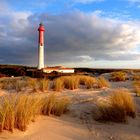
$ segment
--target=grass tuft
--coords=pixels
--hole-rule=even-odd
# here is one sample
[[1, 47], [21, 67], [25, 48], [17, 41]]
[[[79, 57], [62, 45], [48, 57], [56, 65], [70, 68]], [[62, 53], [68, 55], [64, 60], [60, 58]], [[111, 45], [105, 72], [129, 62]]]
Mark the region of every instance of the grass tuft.
[[31, 78], [29, 79], [27, 84], [30, 89], [31, 87], [32, 92], [42, 91], [40, 92], [42, 92], [50, 90], [49, 89], [49, 80], [47, 79], [35, 79]]
[[98, 79], [98, 86], [99, 88], [108, 87], [109, 88], [111, 86], [108, 80], [107, 81], [104, 77], [100, 76]]
[[97, 87], [97, 82], [96, 78], [88, 76], [80, 76], [79, 79], [80, 79], [80, 83], [81, 85], [85, 85], [87, 89], [88, 89], [92, 88]]
[[127, 80], [127, 74], [126, 73], [122, 71], [117, 71], [119, 72], [115, 72], [111, 73], [111, 77], [110, 80], [113, 81], [117, 81], [115, 82], [119, 81], [123, 81]]
[[37, 84], [38, 82], [38, 87], [40, 91], [45, 92], [43, 91], [48, 91], [49, 89], [49, 80], [45, 79], [42, 79], [38, 80]]
[[65, 113], [66, 110], [68, 110], [68, 106], [70, 102], [70, 100], [64, 99], [59, 99], [55, 96], [57, 95], [51, 95], [47, 97], [35, 95], [24, 95], [26, 94], [14, 95], [12, 93], [12, 95], [0, 97], [0, 129], [1, 133], [3, 130], [8, 130], [12, 132], [13, 132], [14, 128], [16, 128], [22, 131], [24, 131], [27, 129], [27, 125], [31, 122], [29, 121], [34, 121], [35, 117], [40, 114], [45, 115], [49, 115], [51, 114], [59, 116], [64, 113]]
[[37, 84], [37, 79], [30, 78], [27, 82], [28, 87], [33, 91], [31, 92], [37, 92], [37, 87], [38, 89]]
[[46, 98], [45, 97], [43, 104], [44, 102], [42, 109], [42, 113], [45, 115], [52, 115], [50, 114], [59, 116], [64, 113], [68, 110], [68, 106], [70, 102], [70, 100], [66, 98], [58, 99], [54, 94], [50, 96]]
[[72, 90], [80, 88], [79, 87], [79, 77], [77, 76], [65, 76], [67, 77], [63, 77], [64, 85], [65, 88], [68, 89]]
[[19, 79], [4, 79], [4, 80], [0, 82], [0, 85], [1, 89], [7, 90], [10, 91], [12, 90], [18, 92], [22, 91], [27, 85], [27, 82], [23, 80]]
[[64, 76], [60, 77], [56, 79], [55, 79], [54, 83], [53, 88], [55, 91], [60, 91], [64, 89], [64, 88], [72, 90], [79, 88], [79, 77], [77, 76]]
[[140, 75], [138, 74], [133, 74], [132, 76], [132, 80], [137, 81], [139, 81], [140, 79]]
[[134, 89], [135, 94], [136, 92], [136, 96], [140, 96], [140, 81], [138, 80], [139, 81], [134, 81], [133, 83]]
[[53, 89], [56, 91], [62, 91], [64, 88], [64, 81], [61, 77], [56, 79], [53, 81]]
[[135, 105], [134, 101], [132, 97], [128, 91], [123, 89], [116, 89], [118, 90], [114, 90], [111, 95], [106, 102], [100, 103], [97, 104], [99, 110], [99, 114], [97, 118], [97, 120], [104, 121], [123, 122], [126, 122], [127, 120], [127, 116], [131, 116], [129, 117], [135, 118], [136, 114]]

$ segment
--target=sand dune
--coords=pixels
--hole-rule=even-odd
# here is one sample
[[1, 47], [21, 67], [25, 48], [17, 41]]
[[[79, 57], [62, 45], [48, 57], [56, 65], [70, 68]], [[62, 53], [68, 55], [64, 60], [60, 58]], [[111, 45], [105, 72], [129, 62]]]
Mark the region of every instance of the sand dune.
[[[137, 117], [134, 119], [129, 118], [129, 119], [128, 123], [124, 124], [118, 123], [103, 123], [95, 121], [92, 117], [91, 113], [96, 104], [93, 104], [99, 100], [104, 100], [104, 97], [108, 95], [108, 92], [113, 89], [105, 88], [101, 88], [103, 89], [92, 90], [82, 89], [72, 90], [74, 91], [69, 90], [65, 90], [62, 92], [58, 92], [57, 95], [61, 97], [70, 97], [73, 99], [73, 103], [70, 107], [70, 111], [66, 114], [59, 117], [49, 116], [51, 117], [43, 116], [38, 116], [34, 123], [32, 121], [28, 127], [27, 131], [23, 132], [22, 132], [18, 130], [14, 130], [14, 134], [7, 131], [2, 132], [0, 135], [0, 140], [5, 140], [3, 139], [12, 140], [140, 140], [140, 109], [139, 107], [140, 103], [140, 99], [139, 97], [135, 97], [135, 101], [139, 104], [137, 110]], [[127, 83], [128, 81], [127, 82], [117, 83], [114, 82], [112, 87], [114, 88], [119, 87], [126, 87], [131, 89], [131, 83]]]
[[79, 120], [77, 119], [79, 118], [70, 117], [67, 115], [63, 115], [63, 116], [59, 118], [49, 117], [42, 117], [42, 116], [36, 120], [36, 122], [30, 124], [27, 131], [26, 132], [22, 132], [17, 130], [16, 129], [14, 133], [6, 132], [8, 131], [3, 132], [0, 136], [0, 140], [6, 139], [9, 140], [125, 140], [140, 140], [140, 135], [139, 131], [140, 125], [140, 118], [138, 118], [134, 120], [129, 120], [130, 124], [123, 124], [109, 123], [105, 124], [93, 121], [92, 123], [84, 121], [82, 120], [87, 118], [83, 118]]

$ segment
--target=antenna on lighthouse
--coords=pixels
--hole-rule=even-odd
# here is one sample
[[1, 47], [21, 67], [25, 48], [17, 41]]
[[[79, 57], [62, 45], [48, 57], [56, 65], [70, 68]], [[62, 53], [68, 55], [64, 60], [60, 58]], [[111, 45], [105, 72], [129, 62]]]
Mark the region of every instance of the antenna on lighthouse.
[[42, 23], [40, 23], [39, 26], [38, 30], [39, 32], [38, 48], [38, 69], [40, 69], [44, 68], [44, 35], [45, 29]]

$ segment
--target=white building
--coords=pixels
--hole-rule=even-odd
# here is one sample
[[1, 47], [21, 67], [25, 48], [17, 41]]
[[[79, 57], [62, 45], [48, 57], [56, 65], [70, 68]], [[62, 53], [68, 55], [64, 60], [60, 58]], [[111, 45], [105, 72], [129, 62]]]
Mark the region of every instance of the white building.
[[74, 69], [72, 68], [66, 68], [61, 66], [58, 66], [54, 67], [49, 67], [43, 68], [43, 72], [46, 73], [56, 72], [61, 73], [74, 73]]

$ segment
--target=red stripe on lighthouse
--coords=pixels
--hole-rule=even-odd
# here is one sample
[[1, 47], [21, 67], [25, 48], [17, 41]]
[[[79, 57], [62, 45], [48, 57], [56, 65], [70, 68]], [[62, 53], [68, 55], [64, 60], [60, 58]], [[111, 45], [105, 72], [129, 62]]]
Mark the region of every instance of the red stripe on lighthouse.
[[39, 36], [39, 42], [40, 46], [43, 46], [44, 42], [44, 36], [42, 35], [44, 35], [42, 31], [40, 31]]
[[42, 46], [44, 45], [44, 33], [45, 29], [43, 25], [41, 23], [38, 29], [39, 33], [39, 45]]

